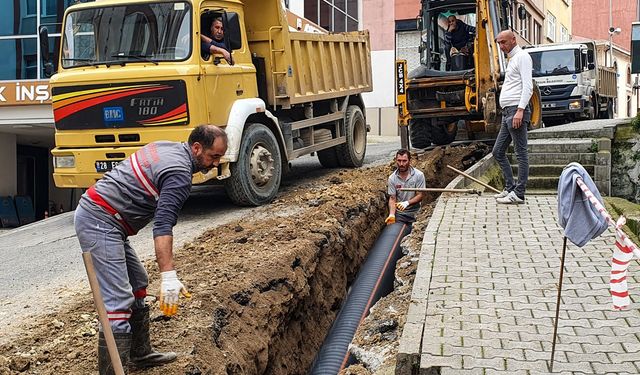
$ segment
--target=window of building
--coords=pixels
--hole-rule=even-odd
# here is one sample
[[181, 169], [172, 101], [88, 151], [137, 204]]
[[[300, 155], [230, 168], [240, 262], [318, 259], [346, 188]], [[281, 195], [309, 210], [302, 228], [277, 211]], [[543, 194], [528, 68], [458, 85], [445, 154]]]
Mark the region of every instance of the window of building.
[[567, 28], [562, 25], [561, 24], [560, 33], [560, 42], [565, 42], [569, 41], [569, 34]]
[[553, 42], [556, 38], [556, 19], [554, 15], [548, 11], [547, 16], [547, 26], [546, 35], [547, 39], [548, 39]]
[[50, 62], [54, 64], [54, 70], [57, 70], [58, 54], [60, 43], [60, 34], [64, 11], [72, 4], [88, 2], [94, 0], [23, 0], [19, 1], [5, 1], [6, 5], [0, 15], [0, 62], [0, 80], [45, 79], [44, 70], [44, 65], [40, 58], [38, 31], [40, 26], [46, 26], [49, 37]]
[[526, 11], [526, 15], [524, 19], [518, 19], [520, 34], [525, 40], [530, 41], [531, 41], [530, 27], [531, 21], [531, 14], [527, 12]]
[[542, 25], [538, 22], [534, 20], [533, 23], [533, 38], [532, 43], [535, 44], [541, 44], [542, 42]]
[[358, 30], [358, 0], [304, 0], [304, 16], [309, 20], [316, 23], [327, 30], [335, 32], [352, 31]]

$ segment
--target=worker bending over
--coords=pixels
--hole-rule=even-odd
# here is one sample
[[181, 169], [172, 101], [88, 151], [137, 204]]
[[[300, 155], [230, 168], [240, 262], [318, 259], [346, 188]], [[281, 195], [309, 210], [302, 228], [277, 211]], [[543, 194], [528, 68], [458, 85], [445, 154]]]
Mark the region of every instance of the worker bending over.
[[[126, 369], [129, 362], [136, 367], [152, 367], [176, 360], [176, 353], [160, 353], [152, 350], [149, 333], [149, 307], [145, 304], [148, 282], [148, 275], [128, 239], [154, 219], [153, 233], [156, 258], [161, 275], [160, 308], [165, 315], [170, 316], [176, 313], [180, 294], [188, 295], [186, 288], [179, 280], [173, 262], [173, 240], [172, 229], [177, 222], [178, 214], [191, 191], [193, 173], [207, 170], [218, 165], [227, 148], [227, 136], [222, 129], [209, 125], [200, 125], [192, 131], [187, 143], [161, 141], [151, 143], [143, 147], [106, 174], [83, 194], [75, 213], [75, 229], [82, 251], [91, 253], [96, 274], [123, 367]], [[105, 337], [101, 326], [98, 344], [98, 366], [100, 375], [114, 374], [108, 353]]]

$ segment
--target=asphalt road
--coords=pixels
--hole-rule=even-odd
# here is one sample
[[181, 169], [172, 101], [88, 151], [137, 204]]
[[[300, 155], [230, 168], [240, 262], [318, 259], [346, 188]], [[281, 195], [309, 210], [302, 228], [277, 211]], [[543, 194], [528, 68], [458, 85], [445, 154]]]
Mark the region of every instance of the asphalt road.
[[[73, 225], [73, 211], [9, 231], [0, 232], [0, 338], [0, 344], [20, 333], [20, 324], [33, 317], [52, 312], [64, 307], [65, 303], [80, 294], [87, 294], [89, 289]], [[221, 186], [196, 186], [184, 207], [174, 231], [175, 248], [179, 249], [185, 242], [190, 241], [206, 230], [246, 216], [268, 211], [268, 206], [253, 208], [237, 207], [230, 202]], [[312, 179], [321, 178], [332, 171], [321, 167], [316, 157], [306, 156], [293, 161], [291, 172], [283, 177], [281, 191], [303, 184]], [[400, 144], [399, 137], [370, 137], [364, 166], [371, 166], [390, 161]], [[137, 235], [130, 238], [131, 243], [143, 260], [153, 256], [152, 225], [148, 226]]]

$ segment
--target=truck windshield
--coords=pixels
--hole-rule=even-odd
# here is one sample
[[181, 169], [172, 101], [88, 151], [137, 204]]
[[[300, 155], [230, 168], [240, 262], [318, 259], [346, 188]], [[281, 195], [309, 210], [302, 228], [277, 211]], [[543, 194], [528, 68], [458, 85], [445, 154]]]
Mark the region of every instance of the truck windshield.
[[533, 51], [528, 53], [532, 57], [533, 69], [533, 77], [552, 76], [559, 75], [574, 74], [580, 71], [580, 51], [576, 49], [568, 49], [564, 50]]
[[66, 18], [64, 27], [61, 59], [63, 68], [102, 64], [111, 65], [122, 65], [133, 62], [177, 61], [187, 59], [191, 54], [191, 6], [185, 2], [164, 2], [160, 3], [126, 4], [117, 6], [99, 7], [70, 12]]

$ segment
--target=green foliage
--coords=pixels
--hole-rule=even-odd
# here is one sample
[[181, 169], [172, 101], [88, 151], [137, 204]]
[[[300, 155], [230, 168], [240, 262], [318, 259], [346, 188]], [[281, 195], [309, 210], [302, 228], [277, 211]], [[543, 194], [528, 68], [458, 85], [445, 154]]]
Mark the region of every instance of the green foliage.
[[632, 127], [636, 133], [640, 133], [640, 111], [633, 119], [631, 123]]

